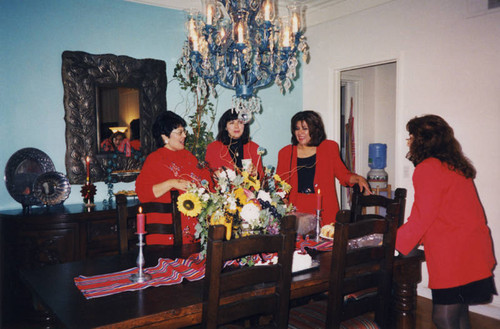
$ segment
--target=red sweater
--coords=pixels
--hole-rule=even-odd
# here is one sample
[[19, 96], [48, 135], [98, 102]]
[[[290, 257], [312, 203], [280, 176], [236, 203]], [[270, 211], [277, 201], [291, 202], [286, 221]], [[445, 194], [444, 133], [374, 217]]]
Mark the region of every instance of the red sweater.
[[[338, 144], [330, 140], [325, 140], [317, 147], [314, 183], [321, 191], [323, 213], [322, 211], [323, 225], [331, 223], [335, 221], [335, 217], [339, 209], [335, 184], [336, 177], [342, 185], [349, 186], [349, 180], [352, 174], [345, 166], [340, 157]], [[316, 194], [305, 194], [297, 192], [298, 186], [297, 163], [297, 146], [288, 145], [280, 150], [278, 156], [278, 163], [276, 173], [283, 179], [289, 183], [292, 187], [289, 198], [290, 202], [297, 207], [297, 211], [314, 214], [316, 213]]]
[[[212, 170], [216, 170], [222, 167], [225, 167], [229, 169], [233, 169], [235, 165], [228, 149], [228, 146], [219, 141], [214, 141], [208, 145], [206, 153], [205, 160], [209, 166]], [[261, 156], [257, 153], [259, 145], [251, 141], [243, 145], [243, 159], [251, 159], [252, 163], [258, 170], [259, 176], [263, 178], [263, 172], [262, 161]]]
[[[198, 169], [197, 165], [198, 163], [197, 159], [188, 150], [174, 151], [162, 147], [152, 153], [148, 156], [136, 181], [136, 192], [141, 202], [163, 202], [167, 203], [171, 202], [171, 198], [168, 192], [157, 198], [153, 194], [153, 186], [166, 180], [176, 178], [199, 182], [204, 179], [210, 182], [210, 177], [207, 170]], [[198, 219], [185, 216], [181, 214], [182, 218], [183, 236], [183, 243], [190, 243], [194, 241], [195, 226]], [[173, 244], [173, 237], [170, 235], [157, 234], [155, 235], [146, 235], [146, 242], [149, 244]], [[146, 219], [147, 223], [171, 223], [171, 215], [161, 214], [147, 214]], [[181, 195], [184, 192], [180, 191]]]
[[491, 276], [495, 262], [490, 232], [486, 224], [485, 216], [472, 179], [468, 179], [452, 170], [435, 158], [428, 158], [416, 166], [413, 176], [413, 183], [415, 191], [415, 197], [411, 212], [407, 222], [398, 230], [396, 248], [405, 255], [420, 243], [424, 246], [429, 277], [429, 289], [441, 289], [459, 286]]

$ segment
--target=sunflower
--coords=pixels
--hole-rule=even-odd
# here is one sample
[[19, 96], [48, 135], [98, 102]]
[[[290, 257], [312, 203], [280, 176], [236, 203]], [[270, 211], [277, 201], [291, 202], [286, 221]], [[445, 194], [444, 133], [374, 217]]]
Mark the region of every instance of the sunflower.
[[202, 209], [201, 201], [200, 200], [196, 194], [189, 192], [182, 194], [178, 197], [177, 205], [179, 210], [180, 211], [187, 216], [191, 217], [195, 217], [199, 215]]

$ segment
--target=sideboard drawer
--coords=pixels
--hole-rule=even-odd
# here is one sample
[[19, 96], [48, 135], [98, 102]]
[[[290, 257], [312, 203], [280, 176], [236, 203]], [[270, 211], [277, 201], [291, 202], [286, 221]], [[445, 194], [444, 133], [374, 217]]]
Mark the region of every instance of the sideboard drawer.
[[93, 257], [97, 255], [114, 254], [119, 253], [119, 246], [118, 225], [116, 217], [111, 219], [99, 220], [95, 220], [87, 222], [87, 235], [86, 239], [87, 243], [87, 257]]
[[15, 246], [15, 250], [17, 266], [21, 268], [36, 268], [47, 265], [69, 262], [79, 259], [80, 250], [79, 249], [79, 230], [78, 223], [65, 223], [55, 226], [47, 226], [43, 228], [39, 226], [34, 228], [25, 228], [21, 231], [17, 232], [17, 242]]

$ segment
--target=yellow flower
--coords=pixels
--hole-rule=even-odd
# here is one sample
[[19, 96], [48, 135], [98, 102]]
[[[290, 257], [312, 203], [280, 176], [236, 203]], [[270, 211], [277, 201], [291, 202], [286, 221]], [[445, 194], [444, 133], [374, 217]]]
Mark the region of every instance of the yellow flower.
[[244, 171], [242, 174], [242, 175], [244, 179], [244, 183], [248, 185], [246, 186], [253, 187], [257, 192], [260, 188], [260, 181], [255, 177], [257, 176], [250, 176], [248, 172]]
[[273, 177], [275, 181], [276, 180], [277, 182], [281, 182], [282, 181], [279, 175], [277, 174], [276, 173]]
[[216, 215], [216, 214], [210, 218], [210, 225], [224, 225], [226, 228], [226, 240], [230, 240], [232, 233], [232, 219], [228, 219], [226, 216], [222, 215]]
[[289, 193], [291, 189], [291, 185], [284, 181], [281, 181], [281, 184], [284, 191], [288, 193], [288, 191]]
[[202, 209], [201, 201], [200, 200], [196, 194], [190, 192], [186, 192], [188, 193], [181, 194], [178, 198], [177, 204], [178, 208], [181, 212], [187, 216], [191, 217], [195, 217], [199, 215]]
[[234, 195], [236, 199], [238, 199], [240, 204], [245, 205], [247, 202], [247, 197], [245, 192], [243, 188], [239, 187], [241, 188], [237, 188], [234, 192]]

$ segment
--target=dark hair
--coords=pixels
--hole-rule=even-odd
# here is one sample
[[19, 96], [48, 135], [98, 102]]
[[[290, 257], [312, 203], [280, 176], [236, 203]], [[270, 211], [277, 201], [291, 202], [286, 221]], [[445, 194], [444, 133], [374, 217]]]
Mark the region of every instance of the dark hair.
[[140, 138], [140, 119], [135, 119], [130, 122], [131, 141], [132, 140], [139, 140]]
[[152, 133], [158, 149], [166, 145], [161, 137], [162, 134], [168, 137], [170, 137], [171, 132], [175, 129], [181, 127], [185, 128], [187, 124], [184, 119], [175, 113], [171, 111], [167, 111], [159, 114], [154, 123], [152, 129]]
[[[233, 109], [229, 109], [223, 114], [219, 120], [218, 125], [218, 133], [216, 139], [221, 142], [225, 145], [229, 145], [232, 139], [229, 135], [227, 129], [226, 130], [228, 121], [238, 120], [238, 113]], [[248, 143], [250, 138], [250, 130], [249, 125], [247, 122], [244, 126], [244, 130], [242, 135], [240, 138], [242, 145]]]
[[291, 122], [291, 130], [292, 136], [291, 141], [293, 145], [297, 145], [298, 141], [295, 134], [297, 123], [302, 121], [306, 122], [309, 130], [309, 134], [311, 139], [309, 146], [317, 146], [326, 139], [326, 135], [323, 122], [320, 115], [313, 111], [302, 111], [297, 113], [292, 117]]
[[114, 133], [109, 137], [109, 138], [112, 144], [116, 151], [116, 147], [119, 146], [115, 144], [115, 138], [118, 138], [116, 137], [121, 136], [123, 141], [126, 137], [126, 134], [122, 132], [118, 131]]
[[426, 116], [416, 117], [412, 119], [407, 123], [406, 128], [412, 138], [409, 151], [406, 157], [412, 162], [415, 166], [427, 158], [434, 157], [447, 164], [449, 168], [468, 178], [475, 178], [476, 171], [471, 162], [463, 153], [460, 143], [455, 139], [453, 130], [444, 119], [436, 115], [424, 115]]

